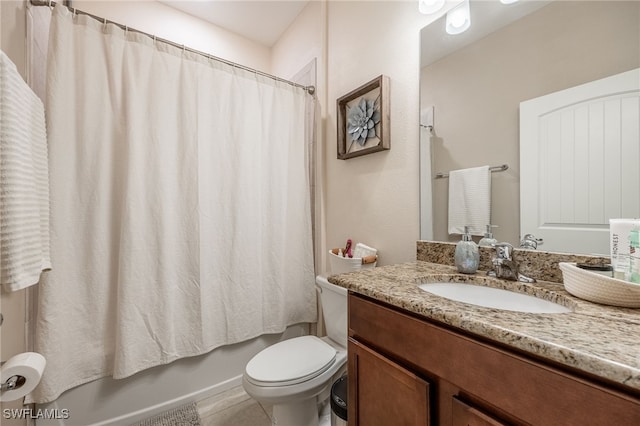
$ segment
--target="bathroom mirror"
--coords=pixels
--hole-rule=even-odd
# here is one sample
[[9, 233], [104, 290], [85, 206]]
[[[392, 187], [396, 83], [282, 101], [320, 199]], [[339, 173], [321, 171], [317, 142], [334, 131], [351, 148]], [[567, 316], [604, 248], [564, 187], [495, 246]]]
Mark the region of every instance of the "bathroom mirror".
[[[471, 1], [471, 28], [466, 32], [456, 36], [446, 34], [444, 17], [421, 30], [420, 106], [421, 182], [421, 238], [439, 241], [458, 241], [460, 236], [447, 233], [448, 191], [448, 178], [435, 178], [437, 173], [446, 173], [452, 170], [485, 165], [494, 166], [509, 165], [506, 171], [492, 173], [491, 220], [495, 226], [494, 234], [497, 239], [519, 246], [521, 235], [536, 231], [520, 228], [520, 210], [523, 203], [530, 209], [540, 208], [530, 203], [537, 195], [520, 191], [520, 103], [525, 101], [640, 67], [640, 2], [616, 1], [521, 1], [507, 5], [497, 1]], [[578, 231], [571, 246], [554, 244], [554, 240], [545, 240], [539, 250], [584, 253]], [[587, 254], [608, 254], [610, 247], [606, 244], [601, 247], [586, 249]]]

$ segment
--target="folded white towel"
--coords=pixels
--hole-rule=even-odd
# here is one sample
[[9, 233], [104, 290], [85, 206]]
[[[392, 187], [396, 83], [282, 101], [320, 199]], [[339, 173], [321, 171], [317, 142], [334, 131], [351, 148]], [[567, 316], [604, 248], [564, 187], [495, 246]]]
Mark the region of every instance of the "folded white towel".
[[491, 184], [491, 173], [488, 165], [474, 168], [457, 170], [449, 172], [449, 193], [448, 230], [449, 234], [464, 234], [464, 227], [468, 224], [471, 235], [483, 235], [487, 224], [490, 224]]
[[6, 290], [15, 291], [37, 283], [43, 270], [51, 268], [49, 248], [49, 193], [47, 145], [44, 107], [42, 102], [22, 79], [15, 66], [5, 54], [0, 51], [0, 245], [2, 253], [0, 260], [0, 283]]

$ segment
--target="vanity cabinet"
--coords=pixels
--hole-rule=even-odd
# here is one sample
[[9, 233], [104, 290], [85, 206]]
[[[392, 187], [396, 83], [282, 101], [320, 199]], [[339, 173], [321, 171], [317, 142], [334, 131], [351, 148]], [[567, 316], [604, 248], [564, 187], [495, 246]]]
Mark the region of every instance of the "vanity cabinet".
[[556, 364], [532, 357], [394, 307], [350, 292], [349, 297], [349, 426], [404, 425], [542, 425], [616, 425], [640, 425], [640, 392], [600, 381]]

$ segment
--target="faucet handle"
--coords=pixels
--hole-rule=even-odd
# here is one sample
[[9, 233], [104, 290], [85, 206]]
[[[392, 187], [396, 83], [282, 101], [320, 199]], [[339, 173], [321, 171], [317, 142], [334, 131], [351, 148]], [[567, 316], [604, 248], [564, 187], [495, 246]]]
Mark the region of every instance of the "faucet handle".
[[533, 234], [526, 234], [522, 239], [520, 243], [520, 248], [536, 250], [538, 246], [543, 244], [543, 239], [536, 238]]
[[496, 250], [497, 258], [500, 259], [511, 260], [511, 254], [513, 250], [513, 246], [509, 243], [504, 242], [500, 243], [492, 244], [492, 246], [496, 248]]

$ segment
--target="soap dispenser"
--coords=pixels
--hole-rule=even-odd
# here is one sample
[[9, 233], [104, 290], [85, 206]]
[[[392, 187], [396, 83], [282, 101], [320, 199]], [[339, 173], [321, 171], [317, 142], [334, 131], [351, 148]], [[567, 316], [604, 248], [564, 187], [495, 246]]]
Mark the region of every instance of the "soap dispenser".
[[491, 229], [492, 227], [496, 227], [496, 225], [486, 225], [486, 231], [483, 238], [479, 241], [478, 245], [481, 246], [485, 246], [490, 247], [498, 242], [493, 236]]
[[455, 265], [458, 271], [467, 274], [472, 274], [477, 271], [479, 264], [479, 252], [478, 247], [471, 237], [468, 226], [465, 226], [465, 232], [462, 237], [461, 241], [457, 243], [454, 256]]

